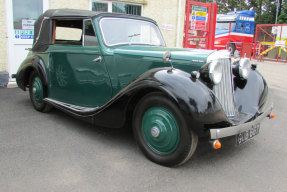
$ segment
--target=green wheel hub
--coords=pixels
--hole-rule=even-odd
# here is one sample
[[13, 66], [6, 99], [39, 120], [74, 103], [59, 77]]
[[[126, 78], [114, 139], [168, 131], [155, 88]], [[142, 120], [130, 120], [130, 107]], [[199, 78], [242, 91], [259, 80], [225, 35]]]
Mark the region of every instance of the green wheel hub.
[[148, 146], [155, 152], [159, 154], [169, 154], [173, 152], [177, 147], [179, 143], [180, 137], [179, 128], [176, 120], [174, 116], [166, 109], [162, 107], [153, 107], [149, 109], [148, 109], [145, 113], [142, 120], [142, 130], [143, 136]]
[[43, 103], [43, 88], [41, 79], [39, 77], [35, 77], [32, 84], [32, 94], [35, 102], [40, 105], [41, 104]]

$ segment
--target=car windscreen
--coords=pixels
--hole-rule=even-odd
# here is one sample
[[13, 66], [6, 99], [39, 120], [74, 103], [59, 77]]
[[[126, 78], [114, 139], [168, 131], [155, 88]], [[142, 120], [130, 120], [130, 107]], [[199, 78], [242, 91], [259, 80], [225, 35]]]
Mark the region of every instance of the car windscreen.
[[161, 46], [165, 46], [165, 44], [161, 34], [158, 27], [154, 23], [146, 21], [134, 19], [118, 18], [104, 18], [100, 20], [100, 27], [104, 42], [107, 46], [124, 45], [142, 45]]
[[230, 27], [231, 30], [234, 29], [236, 23], [235, 22], [217, 22], [216, 25], [216, 30], [229, 30], [230, 24], [231, 23], [231, 29]]

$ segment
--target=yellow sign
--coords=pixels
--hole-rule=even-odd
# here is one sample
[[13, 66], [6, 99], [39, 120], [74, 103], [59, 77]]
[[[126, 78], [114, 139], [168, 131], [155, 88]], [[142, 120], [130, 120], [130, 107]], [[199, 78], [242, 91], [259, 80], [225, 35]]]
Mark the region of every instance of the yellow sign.
[[196, 14], [197, 16], [201, 16], [206, 17], [206, 14], [208, 13], [204, 12], [197, 11]]

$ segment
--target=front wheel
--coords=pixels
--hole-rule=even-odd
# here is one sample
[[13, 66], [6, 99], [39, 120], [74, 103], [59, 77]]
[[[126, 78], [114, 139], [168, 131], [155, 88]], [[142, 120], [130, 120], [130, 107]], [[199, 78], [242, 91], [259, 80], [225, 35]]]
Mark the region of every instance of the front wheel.
[[42, 81], [40, 77], [36, 71], [33, 71], [31, 75], [30, 74], [29, 85], [29, 91], [30, 99], [34, 107], [37, 111], [44, 112], [49, 112], [52, 108], [52, 106], [48, 104], [43, 101], [45, 93], [44, 87]]
[[179, 108], [168, 98], [162, 94], [158, 93], [152, 93], [143, 97], [137, 105], [133, 115], [133, 129], [135, 138], [139, 146], [148, 159], [156, 163], [166, 166], [176, 166], [185, 163], [192, 155], [196, 150], [198, 139], [197, 135], [188, 128]]

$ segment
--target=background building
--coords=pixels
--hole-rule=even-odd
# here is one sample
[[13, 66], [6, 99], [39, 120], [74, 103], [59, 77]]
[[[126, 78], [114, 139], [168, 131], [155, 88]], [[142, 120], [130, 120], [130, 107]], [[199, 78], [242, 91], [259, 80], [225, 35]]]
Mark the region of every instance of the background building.
[[[0, 40], [1, 44], [0, 49], [0, 71], [4, 71], [9, 72], [10, 75], [16, 72], [20, 64], [26, 56], [28, 52], [28, 48], [32, 47], [34, 35], [34, 22], [38, 17], [41, 14], [48, 9], [66, 8], [75, 9], [81, 9], [97, 11], [102, 11], [124, 13], [144, 16], [149, 17], [157, 21], [160, 28], [165, 39], [167, 46], [174, 47], [182, 47], [184, 26], [185, 6], [186, 0], [170, 0], [168, 1], [162, 0], [93, 0], [15, 0], [0, 0]], [[14, 80], [10, 79], [10, 83]]]

